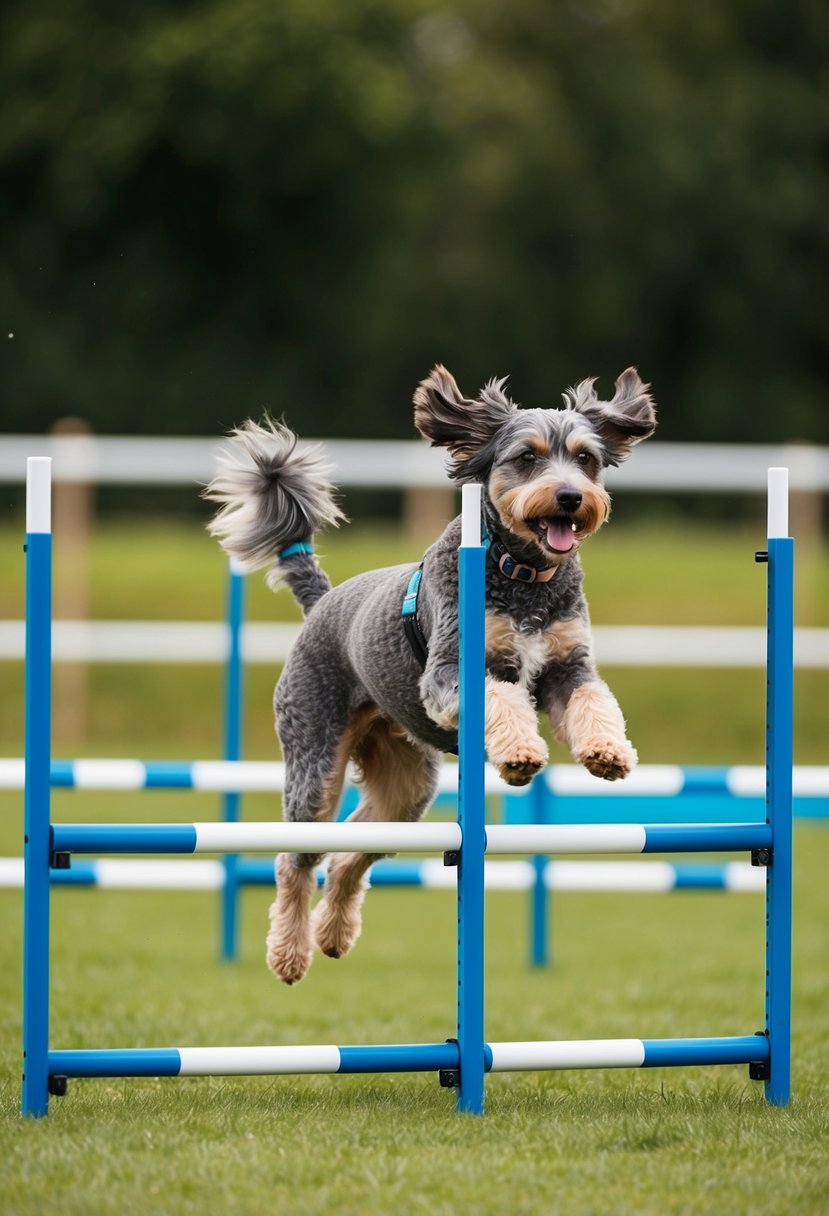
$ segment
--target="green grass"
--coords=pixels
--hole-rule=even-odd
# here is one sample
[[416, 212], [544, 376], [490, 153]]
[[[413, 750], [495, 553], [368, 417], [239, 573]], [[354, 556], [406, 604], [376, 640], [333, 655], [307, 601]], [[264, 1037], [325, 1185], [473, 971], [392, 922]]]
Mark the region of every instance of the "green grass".
[[[453, 1095], [432, 1076], [75, 1081], [44, 1122], [21, 1121], [18, 1113], [20, 894], [0, 891], [6, 965], [0, 974], [0, 1212], [25, 1216], [59, 1207], [65, 1214], [155, 1211], [172, 1214], [298, 1212], [655, 1213], [824, 1213], [829, 1202], [829, 1046], [825, 1032], [829, 985], [825, 955], [827, 831], [814, 825], [797, 828], [793, 1102], [788, 1109], [769, 1109], [743, 1067], [502, 1075], [488, 1078], [485, 1120], [455, 1115]], [[433, 1041], [454, 1033], [454, 897], [451, 893], [378, 889], [367, 897], [364, 934], [351, 956], [337, 962], [318, 957], [304, 983], [290, 990], [274, 983], [261, 960], [269, 892], [250, 890], [243, 895], [242, 960], [231, 965], [216, 962], [218, 898], [206, 893], [145, 894], [63, 889], [53, 896], [53, 1047]], [[750, 1033], [762, 1024], [762, 897], [691, 892], [674, 894], [560, 894], [553, 905], [555, 967], [543, 972], [526, 966], [526, 896], [493, 892], [487, 904], [487, 1036], [492, 1040]]]

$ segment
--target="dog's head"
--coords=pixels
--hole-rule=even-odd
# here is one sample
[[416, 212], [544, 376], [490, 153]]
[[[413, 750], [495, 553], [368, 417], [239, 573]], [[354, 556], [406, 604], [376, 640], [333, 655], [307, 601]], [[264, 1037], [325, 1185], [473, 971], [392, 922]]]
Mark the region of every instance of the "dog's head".
[[631, 367], [616, 380], [616, 391], [611, 401], [600, 401], [594, 389], [595, 379], [585, 380], [565, 392], [563, 409], [520, 409], [504, 394], [505, 379], [489, 381], [476, 399], [464, 398], [451, 374], [439, 364], [414, 392], [415, 425], [433, 446], [445, 446], [451, 455], [450, 476], [458, 482], [482, 481], [488, 501], [504, 530], [521, 542], [523, 551], [550, 566], [573, 554], [582, 540], [596, 531], [609, 516], [610, 501], [602, 483], [605, 469], [624, 460], [633, 446], [655, 430], [656, 414], [648, 387]]

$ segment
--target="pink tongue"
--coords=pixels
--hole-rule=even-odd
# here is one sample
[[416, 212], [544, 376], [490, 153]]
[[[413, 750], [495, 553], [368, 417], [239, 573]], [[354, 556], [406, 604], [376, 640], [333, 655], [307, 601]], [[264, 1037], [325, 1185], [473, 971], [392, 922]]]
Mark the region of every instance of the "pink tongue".
[[553, 549], [560, 552], [567, 552], [572, 549], [575, 540], [571, 522], [567, 520], [557, 519], [550, 519], [543, 521], [546, 525], [546, 536], [548, 545]]

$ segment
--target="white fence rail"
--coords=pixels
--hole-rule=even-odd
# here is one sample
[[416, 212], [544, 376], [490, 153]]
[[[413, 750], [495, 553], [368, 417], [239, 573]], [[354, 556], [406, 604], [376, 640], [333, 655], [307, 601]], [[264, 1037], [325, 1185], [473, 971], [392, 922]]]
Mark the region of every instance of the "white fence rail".
[[[22, 483], [28, 456], [49, 455], [54, 459], [54, 481], [65, 484], [202, 485], [212, 478], [222, 437], [135, 437], [56, 435], [0, 435], [0, 483]], [[765, 493], [768, 467], [788, 466], [792, 492], [813, 496], [829, 492], [829, 448], [804, 445], [713, 445], [652, 442], [636, 449], [622, 473], [625, 489], [647, 492]], [[56, 620], [53, 631], [54, 659], [79, 663], [112, 662], [216, 663], [225, 660], [228, 644], [227, 628], [222, 622]], [[610, 665], [673, 667], [761, 667], [765, 660], [765, 632], [762, 628], [609, 626], [594, 628], [598, 661]], [[445, 470], [446, 455], [420, 441], [328, 440], [323, 442], [339, 485], [365, 488], [450, 489]], [[296, 636], [297, 625], [250, 622], [244, 627], [243, 650], [247, 663], [282, 663]], [[829, 668], [829, 629], [802, 628], [795, 631], [795, 663], [802, 668]], [[24, 653], [24, 629], [22, 621], [0, 621], [0, 660], [21, 660]], [[84, 610], [66, 602], [64, 613], [81, 615]], [[610, 469], [608, 480], [612, 486], [618, 471]]]
[[[75, 483], [191, 485], [208, 482], [214, 474], [216, 454], [222, 446], [221, 437], [120, 437], [92, 435], [0, 435], [0, 482], [23, 482], [27, 456], [52, 456], [54, 480]], [[636, 450], [621, 475], [626, 489], [643, 491], [738, 492], [765, 493], [768, 467], [788, 466], [792, 491], [818, 493], [829, 492], [829, 448], [805, 445], [737, 445], [652, 442]], [[322, 440], [334, 470], [334, 478], [340, 485], [382, 488], [446, 487], [445, 455], [420, 440], [337, 440]], [[611, 485], [619, 473], [610, 469], [608, 480]]]
[[[53, 657], [57, 662], [192, 663], [218, 663], [226, 660], [229, 644], [227, 626], [221, 622], [147, 621], [57, 621], [53, 624]], [[612, 666], [758, 668], [765, 664], [766, 631], [761, 627], [709, 627], [595, 626], [593, 632], [598, 662]], [[242, 650], [246, 663], [274, 665], [283, 662], [299, 631], [299, 624], [250, 622], [243, 627]], [[795, 666], [802, 668], [829, 668], [829, 628], [799, 628], [795, 630]], [[0, 660], [23, 660], [25, 648], [25, 630], [23, 621], [0, 621]]]

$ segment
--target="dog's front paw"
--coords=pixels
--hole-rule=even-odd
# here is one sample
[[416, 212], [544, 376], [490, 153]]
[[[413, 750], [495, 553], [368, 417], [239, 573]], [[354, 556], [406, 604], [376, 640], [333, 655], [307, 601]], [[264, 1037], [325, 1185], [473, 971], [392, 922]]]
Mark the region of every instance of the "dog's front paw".
[[302, 980], [309, 970], [313, 955], [310, 943], [306, 941], [296, 942], [271, 932], [267, 939], [267, 965], [276, 978], [290, 986]]
[[626, 778], [639, 761], [636, 750], [628, 740], [621, 741], [601, 737], [592, 739], [575, 755], [575, 759], [586, 767], [589, 772], [595, 776], [609, 781], [613, 781]]
[[333, 906], [324, 897], [312, 914], [312, 928], [316, 942], [322, 953], [331, 958], [340, 958], [351, 950], [360, 935], [362, 925], [361, 910], [358, 901]]
[[532, 739], [518, 743], [508, 754], [494, 757], [490, 754], [490, 759], [497, 769], [500, 777], [511, 786], [526, 786], [546, 764], [548, 756], [548, 750], [543, 740], [538, 736]]

